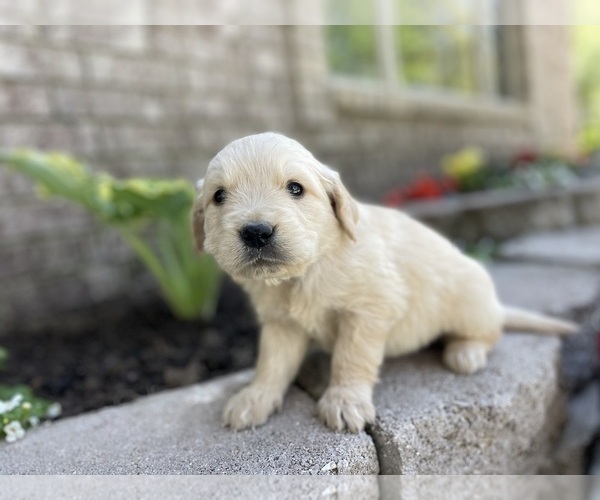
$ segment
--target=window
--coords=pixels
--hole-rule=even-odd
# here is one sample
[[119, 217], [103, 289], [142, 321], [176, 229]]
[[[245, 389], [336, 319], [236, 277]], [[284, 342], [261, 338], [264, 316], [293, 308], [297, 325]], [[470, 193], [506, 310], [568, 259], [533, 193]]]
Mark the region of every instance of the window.
[[[357, 82], [384, 84], [391, 88], [467, 97], [509, 98], [518, 96], [517, 81], [504, 70], [507, 46], [515, 49], [515, 26], [498, 26], [501, 16], [499, 0], [446, 0], [442, 2], [431, 0], [327, 0], [327, 56], [330, 70], [336, 77]], [[513, 73], [518, 66], [511, 57]]]

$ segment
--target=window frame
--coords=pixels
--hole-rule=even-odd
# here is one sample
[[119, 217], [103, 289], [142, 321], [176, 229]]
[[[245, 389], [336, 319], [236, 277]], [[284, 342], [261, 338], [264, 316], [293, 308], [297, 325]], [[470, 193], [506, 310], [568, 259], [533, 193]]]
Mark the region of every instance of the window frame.
[[[401, 61], [397, 54], [397, 46], [394, 37], [394, 25], [387, 24], [386, 20], [393, 19], [400, 21], [395, 11], [393, 0], [373, 0], [375, 9], [375, 20], [376, 54], [380, 77], [371, 79], [333, 73], [327, 62], [329, 77], [329, 90], [337, 106], [357, 112], [375, 112], [379, 114], [396, 115], [445, 114], [449, 116], [465, 115], [471, 118], [480, 116], [484, 119], [496, 118], [523, 121], [527, 119], [526, 90], [520, 85], [513, 85], [509, 90], [512, 95], [504, 96], [499, 94], [498, 65], [494, 60], [498, 49], [493, 34], [494, 26], [506, 24], [507, 19], [521, 18], [519, 0], [504, 0], [499, 5], [496, 17], [489, 7], [491, 3], [479, 1], [475, 4], [480, 10], [478, 14], [484, 23], [475, 25], [482, 43], [477, 45], [477, 77], [482, 90], [473, 94], [466, 94], [450, 88], [438, 87], [417, 87], [406, 84], [401, 77]], [[523, 69], [523, 60], [518, 62], [507, 71], [515, 72]], [[524, 58], [524, 47], [520, 47], [519, 59]], [[508, 79], [521, 83], [517, 75]]]

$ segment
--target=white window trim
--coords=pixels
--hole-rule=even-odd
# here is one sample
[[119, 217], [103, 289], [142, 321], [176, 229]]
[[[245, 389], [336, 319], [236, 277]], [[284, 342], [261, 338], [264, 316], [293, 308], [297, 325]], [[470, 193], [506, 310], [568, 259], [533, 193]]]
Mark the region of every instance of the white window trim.
[[530, 119], [529, 108], [525, 103], [512, 99], [491, 99], [487, 97], [474, 97], [448, 91], [431, 91], [402, 88], [391, 89], [384, 84], [378, 85], [374, 82], [357, 81], [352, 79], [335, 77], [330, 79], [329, 92], [332, 100], [338, 107], [348, 111], [360, 114], [406, 118], [415, 117], [432, 117], [436, 119], [442, 117], [474, 120], [479, 118], [483, 120], [513, 121], [526, 124]]

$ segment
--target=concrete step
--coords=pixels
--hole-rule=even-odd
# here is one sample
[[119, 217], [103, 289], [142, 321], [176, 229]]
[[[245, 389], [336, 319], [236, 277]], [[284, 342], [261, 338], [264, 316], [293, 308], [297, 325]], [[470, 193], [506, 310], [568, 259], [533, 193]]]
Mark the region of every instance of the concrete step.
[[247, 371], [205, 383], [141, 398], [134, 402], [58, 421], [28, 432], [26, 438], [13, 444], [0, 444], [0, 474], [377, 474], [379, 470], [375, 446], [366, 433], [355, 435], [332, 433], [315, 418], [315, 405], [308, 395], [293, 387], [286, 399], [283, 411], [270, 419], [268, 425], [252, 430], [235, 433], [221, 426], [220, 415], [227, 398], [251, 379], [251, 372]]
[[551, 468], [553, 451], [557, 444], [565, 417], [564, 404], [558, 381], [559, 341], [554, 338], [541, 338], [530, 335], [508, 335], [498, 344], [490, 356], [489, 364], [482, 372], [472, 376], [462, 376], [451, 373], [442, 366], [440, 352], [427, 352], [405, 359], [396, 360], [386, 365], [375, 398], [378, 416], [371, 432], [378, 449], [382, 474], [535, 474]]
[[[442, 365], [440, 349], [431, 349], [409, 356], [386, 361], [374, 397], [377, 414], [376, 422], [369, 429], [378, 451], [382, 474], [531, 474], [554, 469], [554, 449], [558, 446], [566, 413], [565, 399], [559, 384], [560, 341], [556, 338], [522, 334], [505, 335], [491, 354], [488, 366], [478, 374], [467, 376], [453, 374]], [[318, 400], [326, 384], [329, 357], [315, 353], [304, 366], [299, 380], [300, 386]]]
[[559, 231], [544, 232], [526, 235], [508, 242], [501, 247], [500, 256], [507, 259], [525, 261], [533, 261], [539, 264], [554, 264], [587, 268], [600, 268], [600, 225]]
[[600, 273], [593, 270], [574, 268], [563, 265], [546, 265], [528, 262], [498, 262], [490, 266], [489, 270], [493, 278], [501, 302], [506, 304], [520, 307], [553, 315], [571, 317], [574, 311], [588, 306], [600, 296]]

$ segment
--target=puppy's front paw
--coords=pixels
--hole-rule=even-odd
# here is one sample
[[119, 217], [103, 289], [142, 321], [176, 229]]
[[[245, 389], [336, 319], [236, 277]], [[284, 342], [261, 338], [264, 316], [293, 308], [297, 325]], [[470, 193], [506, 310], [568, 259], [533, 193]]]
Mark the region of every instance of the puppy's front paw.
[[343, 387], [335, 386], [328, 388], [318, 403], [318, 410], [319, 416], [327, 426], [336, 431], [341, 431], [346, 428], [350, 431], [356, 433], [364, 429], [366, 423], [372, 423], [375, 419], [375, 410], [371, 400], [371, 389], [363, 387]]
[[265, 387], [249, 385], [231, 397], [225, 406], [222, 419], [224, 424], [235, 430], [239, 430], [256, 427], [265, 423], [270, 415], [277, 410], [281, 409], [282, 403], [282, 396]]

